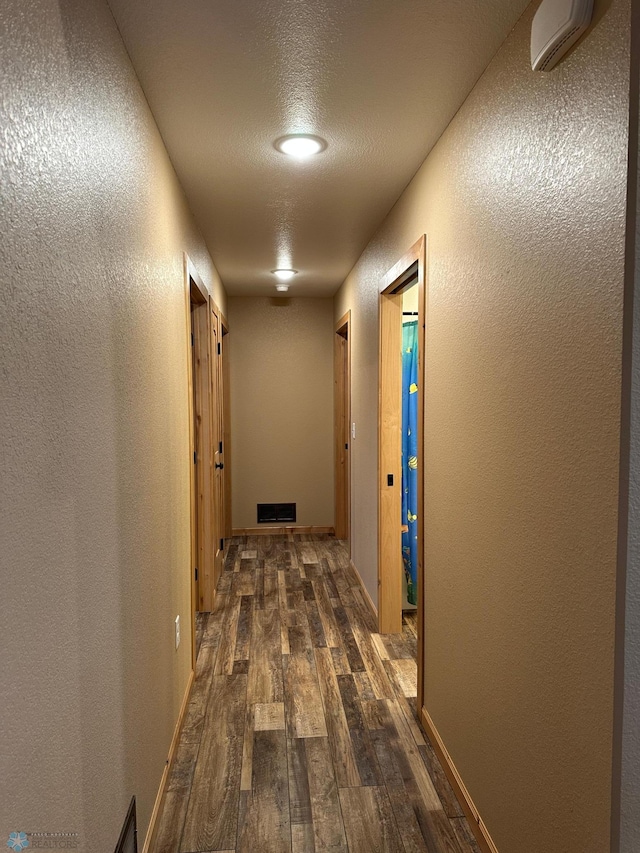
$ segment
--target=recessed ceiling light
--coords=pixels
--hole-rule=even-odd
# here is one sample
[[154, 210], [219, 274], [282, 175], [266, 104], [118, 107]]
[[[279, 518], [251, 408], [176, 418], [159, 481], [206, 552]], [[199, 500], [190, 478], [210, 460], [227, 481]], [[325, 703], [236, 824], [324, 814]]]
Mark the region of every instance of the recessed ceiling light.
[[289, 269], [276, 269], [271, 271], [279, 280], [284, 281], [288, 280], [292, 278], [297, 274], [297, 270]]
[[281, 292], [288, 292], [289, 288], [289, 284], [280, 283], [282, 284], [279, 284], [275, 285], [276, 291]]
[[295, 134], [281, 137], [274, 143], [277, 150], [296, 159], [306, 159], [324, 150], [327, 146], [326, 141], [319, 137], [312, 135]]

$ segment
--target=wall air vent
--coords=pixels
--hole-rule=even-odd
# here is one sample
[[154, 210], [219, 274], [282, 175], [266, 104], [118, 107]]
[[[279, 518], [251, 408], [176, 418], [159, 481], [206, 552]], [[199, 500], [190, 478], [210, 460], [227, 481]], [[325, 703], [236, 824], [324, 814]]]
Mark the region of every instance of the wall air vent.
[[281, 503], [265, 504], [257, 504], [257, 523], [273, 524], [296, 523], [296, 503]]
[[531, 36], [531, 62], [533, 70], [549, 71], [554, 67], [580, 37], [590, 24], [593, 11], [593, 0], [543, 0], [533, 18]]
[[117, 845], [115, 849], [115, 853], [137, 853], [138, 849], [137, 844], [137, 829], [136, 806], [135, 795], [130, 803], [122, 830]]

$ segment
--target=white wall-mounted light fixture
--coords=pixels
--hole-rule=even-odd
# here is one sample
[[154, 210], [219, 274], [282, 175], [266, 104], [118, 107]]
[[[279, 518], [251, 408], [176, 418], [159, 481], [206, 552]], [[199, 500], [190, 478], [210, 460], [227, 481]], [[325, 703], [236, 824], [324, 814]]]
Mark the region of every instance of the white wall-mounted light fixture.
[[302, 134], [292, 134], [281, 137], [275, 141], [274, 145], [277, 150], [294, 158], [300, 160], [304, 160], [326, 149], [327, 145], [326, 141], [320, 137], [314, 135]]
[[277, 292], [284, 293], [288, 292], [289, 288], [289, 284], [279, 283], [281, 284], [276, 284], [275, 287]]
[[275, 269], [271, 272], [281, 281], [286, 281], [291, 279], [297, 274], [297, 270], [291, 269]]
[[593, 10], [593, 0], [543, 0], [533, 19], [531, 35], [531, 62], [533, 70], [549, 71], [554, 67], [582, 35], [591, 22]]

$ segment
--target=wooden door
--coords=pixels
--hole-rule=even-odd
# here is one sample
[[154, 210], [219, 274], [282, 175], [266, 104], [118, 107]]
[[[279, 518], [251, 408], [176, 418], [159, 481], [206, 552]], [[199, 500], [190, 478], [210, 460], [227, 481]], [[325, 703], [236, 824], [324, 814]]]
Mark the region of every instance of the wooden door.
[[210, 299], [210, 323], [212, 363], [211, 376], [211, 435], [213, 454], [213, 468], [212, 489], [213, 497], [212, 520], [213, 550], [213, 578], [214, 590], [223, 568], [225, 527], [224, 436], [224, 414], [222, 328], [220, 312], [214, 302]]
[[196, 323], [195, 312], [198, 304], [190, 301], [191, 377], [192, 377], [191, 390], [192, 437], [194, 474], [191, 479], [192, 534], [194, 541], [192, 547], [194, 552], [192, 556], [193, 588], [193, 595], [195, 599], [195, 610], [201, 610], [200, 575], [200, 553], [199, 530], [200, 526], [199, 511], [199, 487], [196, 466], [198, 447], [198, 432], [196, 426], [198, 418], [198, 408], [196, 396], [196, 360], [195, 355]]
[[350, 552], [350, 449], [351, 445], [350, 430], [350, 311], [336, 325], [334, 340], [334, 439], [335, 479], [335, 532], [336, 538], [347, 541]]
[[210, 381], [211, 359], [209, 343], [209, 315], [207, 301], [197, 301], [201, 294], [194, 289], [192, 293], [191, 309], [192, 323], [192, 347], [194, 426], [195, 505], [196, 527], [196, 569], [194, 581], [197, 585], [196, 594], [196, 610], [210, 611], [213, 606], [214, 576], [212, 534], [213, 495], [211, 485], [212, 474], [211, 401], [211, 390]]
[[231, 480], [231, 432], [230, 381], [230, 367], [228, 339], [229, 327], [224, 315], [221, 315], [223, 398], [223, 440], [224, 462], [223, 476], [224, 486], [224, 536], [226, 540], [232, 537], [232, 500], [231, 491], [232, 487]]

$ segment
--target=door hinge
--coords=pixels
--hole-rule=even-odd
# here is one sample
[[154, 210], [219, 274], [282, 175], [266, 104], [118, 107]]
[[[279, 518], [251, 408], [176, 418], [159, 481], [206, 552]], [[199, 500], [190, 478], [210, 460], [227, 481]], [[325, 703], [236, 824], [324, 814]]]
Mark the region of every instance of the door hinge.
[[198, 569], [196, 566], [195, 571], [195, 581], [198, 581]]
[[222, 454], [223, 452], [223, 444], [221, 440], [219, 443], [219, 453]]
[[347, 443], [345, 443], [345, 445], [344, 449], [347, 450], [349, 449], [349, 444]]
[[194, 346], [194, 334], [195, 333], [191, 332], [191, 346]]
[[196, 464], [197, 464], [197, 454], [195, 450], [193, 453], [193, 463]]
[[222, 343], [218, 342], [217, 347], [217, 354], [220, 355], [221, 355], [221, 344]]
[[220, 541], [220, 550], [223, 551], [224, 549], [224, 539], [221, 538]]

